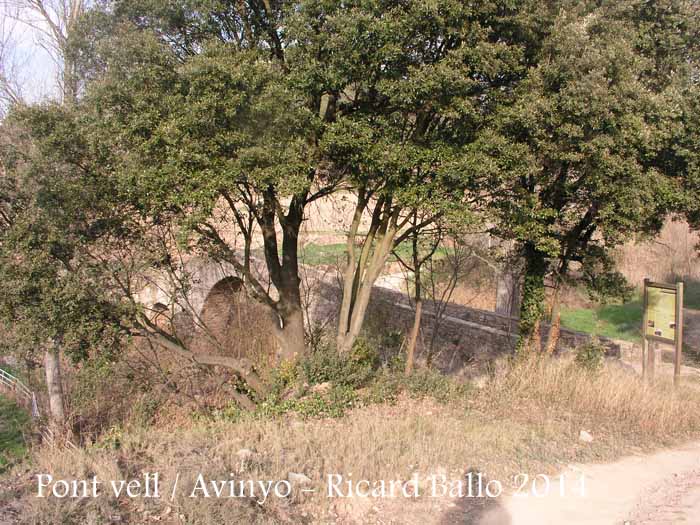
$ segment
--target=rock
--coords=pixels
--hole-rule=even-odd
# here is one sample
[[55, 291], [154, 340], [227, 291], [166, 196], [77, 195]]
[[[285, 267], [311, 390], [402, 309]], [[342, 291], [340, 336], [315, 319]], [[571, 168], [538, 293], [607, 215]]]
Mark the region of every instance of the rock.
[[579, 436], [579, 441], [585, 442], [586, 443], [590, 443], [594, 441], [594, 439], [592, 435], [588, 432], [584, 430], [581, 430]]
[[302, 473], [289, 472], [287, 478], [290, 483], [297, 485], [307, 485], [313, 482], [309, 477]]
[[330, 382], [325, 382], [323, 383], [314, 385], [310, 390], [313, 394], [314, 393], [322, 395], [328, 393], [329, 390], [330, 392], [331, 386], [332, 386]]

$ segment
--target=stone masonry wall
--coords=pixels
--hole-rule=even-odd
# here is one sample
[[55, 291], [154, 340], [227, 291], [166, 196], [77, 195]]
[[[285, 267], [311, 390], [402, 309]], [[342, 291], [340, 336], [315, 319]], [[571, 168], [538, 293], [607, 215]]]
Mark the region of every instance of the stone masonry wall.
[[[514, 350], [517, 339], [517, 319], [482, 310], [474, 309], [449, 303], [440, 322], [436, 325], [434, 314], [429, 304], [424, 304], [421, 332], [418, 343], [418, 360], [425, 361], [429, 358], [436, 367], [447, 373], [469, 377], [484, 372], [496, 357], [506, 355]], [[414, 317], [414, 310], [408, 303], [405, 294], [385, 288], [375, 287], [366, 320], [366, 329], [369, 334], [380, 336], [397, 330], [405, 334], [409, 333]], [[605, 347], [609, 357], [630, 359], [639, 352], [638, 346], [631, 343], [600, 337], [599, 342]], [[591, 341], [589, 334], [562, 329], [557, 351], [564, 352]], [[329, 285], [320, 292], [326, 302], [326, 311], [335, 311], [340, 291]], [[546, 334], [549, 327], [545, 325], [542, 332]]]

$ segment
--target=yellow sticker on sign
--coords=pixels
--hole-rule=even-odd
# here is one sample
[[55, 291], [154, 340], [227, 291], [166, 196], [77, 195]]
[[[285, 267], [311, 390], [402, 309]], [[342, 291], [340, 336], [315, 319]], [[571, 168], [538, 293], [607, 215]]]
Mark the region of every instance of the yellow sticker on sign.
[[645, 328], [647, 335], [674, 341], [676, 332], [676, 290], [661, 288], [650, 286], [647, 289], [647, 310], [646, 314], [647, 324]]

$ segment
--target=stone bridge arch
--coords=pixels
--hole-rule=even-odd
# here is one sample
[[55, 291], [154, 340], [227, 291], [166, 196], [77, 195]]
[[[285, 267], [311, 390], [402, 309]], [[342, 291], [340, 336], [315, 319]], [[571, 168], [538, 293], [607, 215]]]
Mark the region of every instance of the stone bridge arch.
[[[216, 353], [238, 358], [245, 357], [254, 360], [276, 353], [278, 347], [274, 334], [274, 317], [267, 307], [245, 294], [243, 277], [232, 265], [199, 258], [189, 260], [179, 276], [187, 286], [186, 298], [182, 289], [178, 290], [174, 285], [172, 276], [160, 275], [152, 277], [148, 285], [138, 294], [137, 299], [144, 307], [152, 320], [170, 324], [161, 326], [187, 344], [193, 352], [200, 354]], [[258, 271], [256, 275], [260, 277], [262, 272]]]
[[151, 276], [148, 283], [136, 296], [137, 301], [154, 314], [162, 311], [164, 306], [176, 313], [184, 311], [196, 318], [200, 317], [206, 301], [213, 289], [222, 282], [238, 282], [242, 288], [243, 282], [243, 276], [230, 264], [199, 258], [193, 258], [185, 264], [179, 276], [189, 287], [185, 298], [181, 289], [177, 290], [168, 276], [162, 275]]

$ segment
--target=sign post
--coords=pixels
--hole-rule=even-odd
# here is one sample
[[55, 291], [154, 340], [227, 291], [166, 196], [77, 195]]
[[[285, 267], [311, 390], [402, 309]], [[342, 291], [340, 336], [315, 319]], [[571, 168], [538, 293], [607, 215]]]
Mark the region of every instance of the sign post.
[[643, 316], [643, 340], [642, 363], [643, 375], [650, 384], [654, 380], [656, 344], [660, 342], [675, 344], [674, 366], [674, 384], [679, 384], [682, 353], [683, 296], [683, 282], [678, 282], [674, 284], [659, 283], [644, 279]]
[[684, 287], [683, 282], [677, 282], [676, 317], [677, 322], [675, 346], [674, 367], [674, 385], [678, 386], [680, 382], [680, 377], [682, 357], [683, 333], [683, 293]]

